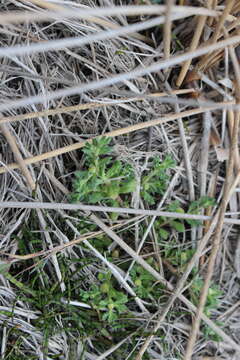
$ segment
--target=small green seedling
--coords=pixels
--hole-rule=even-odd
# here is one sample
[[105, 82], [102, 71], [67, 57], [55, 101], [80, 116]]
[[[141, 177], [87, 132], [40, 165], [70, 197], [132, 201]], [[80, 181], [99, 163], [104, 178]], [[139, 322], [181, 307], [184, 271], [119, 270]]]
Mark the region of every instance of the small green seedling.
[[[185, 228], [184, 221], [180, 219], [175, 218], [171, 218], [161, 217], [156, 221], [155, 222], [155, 229], [156, 231], [159, 235], [160, 239], [165, 240], [167, 240], [170, 234], [170, 229], [174, 229], [178, 232], [184, 232]], [[183, 208], [180, 205], [178, 201], [174, 201], [168, 205], [166, 209], [167, 212], [183, 213], [185, 212]]]
[[[159, 295], [154, 287], [155, 282], [156, 284], [156, 279], [147, 271], [141, 266], [135, 264], [131, 270], [130, 273], [131, 279], [133, 280], [135, 287], [135, 291], [138, 296], [145, 299], [150, 298], [152, 295], [157, 296]], [[146, 261], [152, 266], [154, 262], [154, 258], [150, 258]]]
[[99, 315], [102, 320], [111, 323], [119, 319], [120, 315], [129, 310], [126, 305], [129, 300], [127, 296], [124, 293], [117, 290], [114, 287], [111, 273], [104, 274], [100, 273], [98, 277], [100, 285], [93, 284], [88, 291], [81, 291], [81, 296], [84, 302], [89, 302], [95, 310], [96, 309]]
[[[204, 312], [207, 316], [211, 316], [211, 314], [212, 310], [217, 309], [219, 305], [221, 296], [222, 296], [222, 292], [216, 284], [212, 284], [209, 289], [208, 292], [206, 303], [205, 307]], [[204, 284], [204, 282], [202, 278], [198, 275], [197, 274], [193, 280], [192, 285], [189, 290], [190, 292], [191, 301], [196, 305], [198, 305], [198, 303], [200, 295], [201, 290]]]
[[175, 163], [171, 157], [168, 156], [162, 161], [157, 157], [154, 158], [151, 168], [142, 176], [141, 183], [141, 196], [148, 204], [153, 205], [155, 204], [159, 195], [163, 195], [166, 190], [169, 179], [169, 170], [175, 167]]
[[[222, 294], [222, 292], [216, 284], [212, 284], [209, 289], [204, 310], [204, 313], [209, 317], [211, 317], [212, 313], [212, 311], [217, 309], [219, 307]], [[197, 306], [199, 302], [200, 295], [202, 287], [203, 287], [204, 283], [203, 279], [198, 275], [196, 275], [193, 280], [192, 283], [191, 287], [189, 288], [190, 298], [193, 303]], [[205, 324], [203, 326], [203, 333], [206, 339], [208, 340], [210, 339], [214, 341], [221, 341], [221, 337], [213, 331], [210, 327]], [[218, 322], [218, 326], [222, 326], [222, 322]]]
[[[75, 202], [80, 201], [89, 204], [95, 204], [101, 202], [110, 206], [118, 206], [124, 204], [127, 208], [130, 203], [130, 199], [129, 195], [135, 191], [137, 182], [134, 170], [132, 165], [116, 159], [112, 156], [113, 148], [110, 144], [111, 139], [105, 137], [97, 138], [86, 144], [82, 150], [84, 154], [83, 158], [84, 162], [83, 170], [76, 172], [71, 198]], [[169, 180], [169, 171], [176, 165], [171, 157], [167, 156], [162, 162], [159, 157], [155, 157], [150, 165], [150, 169], [144, 172], [141, 181], [141, 196], [146, 203], [153, 205], [159, 200], [159, 196], [163, 195]], [[116, 214], [111, 214], [111, 218], [114, 220], [119, 216]]]
[[133, 168], [130, 164], [124, 164], [121, 160], [116, 160], [110, 155], [114, 149], [109, 145], [111, 140], [110, 138], [103, 137], [101, 138], [93, 139], [93, 141], [86, 144], [83, 150], [85, 162], [84, 170], [79, 171], [75, 173], [76, 178], [73, 186], [74, 190], [72, 196], [72, 201], [81, 201], [90, 204], [94, 204], [103, 201], [107, 204], [113, 206], [118, 206], [120, 195], [132, 193], [135, 190], [136, 184]]
[[[197, 200], [192, 202], [189, 207], [187, 213], [190, 214], [199, 214], [201, 210], [215, 205], [216, 203], [215, 199], [212, 198], [207, 196], [203, 196]], [[186, 221], [189, 225], [194, 226], [198, 226], [201, 222], [197, 220], [187, 219], [186, 220]]]
[[[185, 231], [186, 226], [185, 225], [186, 223], [192, 227], [200, 225], [202, 221], [190, 219], [185, 219], [185, 220], [177, 218], [171, 218], [161, 217], [155, 221], [155, 228], [156, 232], [159, 236], [160, 240], [167, 240], [170, 235], [170, 230], [173, 229], [180, 233]], [[206, 208], [215, 204], [215, 199], [205, 196], [197, 200], [192, 202], [189, 206], [186, 212], [180, 205], [179, 201], [173, 201], [166, 207], [166, 211], [171, 212], [178, 213], [195, 214], [199, 214], [202, 209]]]

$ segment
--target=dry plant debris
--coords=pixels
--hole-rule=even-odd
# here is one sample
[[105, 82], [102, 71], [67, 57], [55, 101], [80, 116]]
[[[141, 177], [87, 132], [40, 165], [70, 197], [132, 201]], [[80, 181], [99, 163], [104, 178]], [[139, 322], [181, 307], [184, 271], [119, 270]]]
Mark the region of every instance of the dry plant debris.
[[5, 0], [0, 3], [0, 71], [1, 77], [0, 100], [0, 195], [0, 357], [5, 360], [33, 359], [46, 360], [99, 359], [160, 360], [240, 359], [240, 307], [239, 301], [240, 255], [239, 218], [240, 186], [239, 150], [240, 58], [240, 5], [238, 0], [165, 0], [122, 1], [102, 0]]

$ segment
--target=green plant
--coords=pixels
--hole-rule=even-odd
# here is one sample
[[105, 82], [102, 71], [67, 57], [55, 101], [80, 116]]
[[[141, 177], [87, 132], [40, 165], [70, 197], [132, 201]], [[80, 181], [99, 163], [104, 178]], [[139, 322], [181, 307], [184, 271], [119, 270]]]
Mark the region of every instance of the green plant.
[[[170, 229], [174, 229], [178, 232], [184, 232], [185, 230], [184, 220], [175, 218], [159, 217], [155, 222], [154, 226], [156, 232], [161, 240], [167, 240], [170, 234]], [[166, 207], [166, 211], [170, 212], [183, 213], [185, 212], [183, 208], [180, 205], [178, 201], [173, 201]]]
[[184, 48], [184, 47], [182, 43], [174, 33], [172, 33], [172, 40], [175, 41], [176, 45], [176, 49], [177, 51], [185, 49]]
[[[187, 224], [192, 227], [200, 225], [201, 221], [197, 220], [189, 219], [170, 218], [164, 217], [159, 217], [155, 222], [155, 228], [156, 232], [159, 236], [160, 240], [167, 240], [169, 237], [171, 229], [175, 229], [178, 233], [184, 232], [186, 227], [185, 224]], [[202, 209], [206, 208], [215, 204], [215, 199], [205, 196], [197, 200], [190, 203], [190, 204], [186, 212], [182, 207], [181, 208], [179, 201], [173, 201], [166, 207], [166, 211], [170, 212], [192, 214], [199, 214]]]
[[[37, 319], [33, 321], [33, 325], [43, 334], [42, 347], [44, 355], [47, 357], [49, 345], [49, 341], [52, 336], [62, 332], [63, 331], [70, 332], [77, 339], [83, 338], [89, 331], [95, 331], [90, 329], [90, 324], [87, 320], [85, 328], [83, 325], [85, 313], [67, 302], [62, 301], [63, 298], [68, 299], [77, 298], [77, 292], [75, 289], [76, 285], [73, 280], [71, 280], [73, 274], [70, 270], [66, 259], [59, 257], [59, 262], [66, 287], [66, 290], [63, 292], [58, 281], [50, 281], [47, 275], [47, 269], [44, 269], [44, 264], [36, 271], [32, 275], [31, 281], [27, 281], [31, 287], [33, 292], [31, 297], [29, 296], [26, 297], [24, 293], [20, 294], [19, 299], [29, 304], [32, 308], [36, 309], [39, 315]], [[60, 317], [61, 322], [57, 321]]]
[[[107, 251], [109, 246], [112, 242], [112, 241], [108, 236], [104, 234], [101, 234], [91, 239], [89, 239], [89, 242], [98, 250], [102, 252], [106, 252]], [[98, 227], [94, 224], [90, 222], [83, 218], [79, 218], [79, 222], [77, 225], [78, 232], [83, 235], [89, 232], [96, 232], [98, 229]], [[84, 246], [83, 244], [80, 246]]]
[[194, 253], [195, 249], [189, 249], [183, 250], [183, 249], [172, 242], [169, 244], [164, 244], [163, 249], [164, 249], [163, 253], [164, 259], [167, 259], [171, 264], [175, 266], [179, 273], [180, 273], [185, 270], [184, 269], [186, 265], [191, 258]]
[[[211, 284], [211, 285], [208, 290], [208, 293], [204, 310], [204, 312], [209, 318], [212, 314], [212, 311], [217, 309], [219, 307], [222, 294], [222, 292], [219, 287], [215, 284]], [[190, 298], [193, 303], [197, 306], [199, 301], [201, 290], [204, 284], [204, 281], [198, 274], [193, 278], [191, 286], [189, 289]], [[203, 328], [203, 333], [206, 339], [211, 339], [214, 341], [221, 341], [221, 337], [213, 331], [210, 327], [205, 324], [204, 324], [202, 330]], [[217, 322], [217, 323], [220, 327], [222, 324], [221, 322]]]
[[[136, 180], [134, 170], [131, 164], [118, 160], [111, 156], [113, 148], [110, 144], [110, 138], [102, 137], [93, 140], [85, 145], [83, 149], [84, 157], [84, 169], [75, 173], [75, 179], [73, 185], [73, 192], [70, 198], [74, 201], [81, 201], [92, 204], [102, 201], [110, 205], [117, 206], [121, 200], [121, 196], [129, 194], [136, 190]], [[166, 189], [169, 179], [169, 170], [175, 167], [175, 163], [171, 157], [167, 156], [162, 162], [159, 157], [155, 157], [150, 165], [150, 169], [144, 172], [141, 181], [141, 196], [148, 204], [153, 205], [157, 200], [157, 196], [162, 195]]]
[[[205, 306], [204, 312], [207, 316], [211, 316], [211, 312], [219, 306], [220, 300], [221, 295], [222, 297], [222, 292], [216, 284], [212, 284], [209, 289]], [[195, 305], [198, 305], [198, 303], [200, 295], [201, 290], [204, 284], [204, 282], [202, 278], [198, 275], [196, 275], [193, 280], [190, 289], [189, 288], [191, 300]]]
[[[187, 212], [189, 214], [199, 214], [201, 210], [215, 205], [215, 199], [212, 198], [207, 196], [203, 196], [198, 199], [198, 200], [191, 202]], [[197, 220], [187, 219], [186, 220], [186, 221], [189, 225], [194, 226], [196, 226], [200, 224], [201, 222]]]
[[[216, 333], [213, 329], [208, 326], [209, 325], [204, 324], [202, 329], [204, 337], [207, 340], [211, 339], [213, 341], [218, 342], [222, 341], [222, 337]], [[219, 321], [215, 321], [215, 324], [222, 328], [223, 324], [223, 323]]]
[[72, 201], [82, 201], [90, 204], [94, 204], [98, 202], [103, 201], [110, 205], [115, 206], [119, 205], [119, 195], [128, 194], [135, 190], [136, 183], [133, 168], [130, 164], [124, 164], [122, 161], [113, 159], [109, 154], [113, 152], [113, 147], [109, 146], [111, 139], [109, 138], [103, 137], [101, 138], [93, 139], [92, 142], [87, 143], [83, 149], [85, 165], [84, 170], [78, 171], [75, 174], [76, 178], [73, 186]]
[[157, 157], [154, 158], [150, 168], [142, 177], [141, 182], [141, 195], [146, 202], [151, 205], [154, 205], [157, 200], [157, 195], [163, 195], [165, 190], [166, 190], [169, 179], [169, 170], [175, 167], [175, 163], [171, 157], [168, 156], [162, 161]]
[[[156, 287], [156, 280], [149, 272], [145, 270], [142, 266], [135, 264], [131, 270], [130, 273], [132, 281], [133, 280], [135, 287], [134, 289], [137, 295], [141, 298], [146, 298], [144, 299], [151, 298], [159, 298], [161, 291], [162, 287], [159, 283]], [[152, 266], [154, 266], [154, 261], [153, 257], [147, 259], [147, 262]]]
[[[30, 278], [28, 271], [21, 274], [21, 265], [16, 264], [15, 274], [3, 263], [0, 269], [15, 288], [19, 290], [19, 299], [24, 301], [39, 313], [39, 317], [31, 322], [43, 335], [42, 346], [44, 350], [44, 355], [48, 356], [49, 342], [52, 336], [62, 331], [71, 332], [71, 338], [83, 340], [89, 336], [96, 338], [96, 345], [100, 351], [106, 351], [100, 339], [109, 340], [123, 338], [128, 334], [138, 329], [139, 325], [131, 309], [133, 305], [132, 300], [119, 286], [111, 273], [100, 272], [95, 282], [90, 286], [80, 273], [84, 267], [96, 260], [90, 259], [78, 259], [59, 256], [58, 261], [60, 269], [66, 289], [63, 291], [55, 274], [47, 263], [36, 264], [36, 260], [27, 260], [25, 266], [33, 268]], [[134, 170], [132, 166], [116, 159], [113, 155], [113, 148], [110, 144], [110, 139], [104, 138], [97, 138], [83, 148], [83, 170], [77, 172], [73, 187], [73, 193], [71, 197], [74, 201], [83, 201], [92, 204], [100, 202], [111, 205], [125, 204], [129, 206], [131, 193], [136, 189], [136, 180]], [[182, 270], [192, 255], [192, 250], [187, 249], [183, 251], [182, 247], [177, 250], [173, 243], [166, 243], [173, 229], [179, 233], [184, 232], [186, 227], [197, 225], [199, 223], [173, 218], [160, 217], [155, 223], [154, 227], [165, 257], [175, 266]], [[141, 196], [147, 204], [154, 205], [163, 194], [167, 187], [171, 170], [175, 165], [173, 160], [168, 156], [162, 161], [158, 158], [153, 158], [149, 165], [149, 170], [144, 172], [141, 179]], [[131, 278], [134, 284], [134, 290], [137, 295], [153, 304], [162, 299], [163, 287], [155, 281], [155, 278], [140, 266], [135, 264], [130, 273]], [[40, 251], [43, 247], [38, 233], [31, 231], [35, 228], [35, 219], [33, 215], [31, 227], [24, 227], [21, 237], [17, 238], [20, 254], [24, 255], [30, 252]], [[89, 240], [100, 252], [106, 252], [112, 241], [104, 233]], [[79, 218], [78, 231], [82, 234], [97, 231], [97, 227], [88, 219]], [[186, 212], [198, 213], [202, 207], [211, 205], [214, 203], [205, 197], [191, 204]], [[185, 211], [178, 202], [174, 201], [167, 206], [166, 211], [181, 213]], [[71, 300], [86, 302], [92, 306], [88, 309], [82, 309], [70, 304]], [[133, 239], [131, 229], [125, 229], [124, 235], [128, 236], [129, 240]], [[156, 268], [154, 257], [149, 257], [147, 261], [150, 265]], [[118, 256], [107, 259], [119, 262]], [[76, 344], [69, 344], [69, 348], [74, 349]], [[140, 226], [145, 232], [145, 223]], [[193, 288], [191, 296], [196, 296]], [[21, 276], [15, 276], [20, 272]], [[213, 306], [213, 300], [209, 306]], [[56, 321], [60, 318], [61, 322]], [[9, 313], [9, 317], [13, 315]]]
[[128, 297], [124, 293], [119, 291], [114, 288], [111, 273], [99, 273], [98, 278], [100, 282], [100, 285], [92, 284], [89, 290], [85, 291], [82, 290], [80, 293], [83, 300], [89, 302], [93, 308], [97, 310], [102, 320], [111, 323], [119, 319], [119, 316], [129, 310], [125, 304], [129, 301]]

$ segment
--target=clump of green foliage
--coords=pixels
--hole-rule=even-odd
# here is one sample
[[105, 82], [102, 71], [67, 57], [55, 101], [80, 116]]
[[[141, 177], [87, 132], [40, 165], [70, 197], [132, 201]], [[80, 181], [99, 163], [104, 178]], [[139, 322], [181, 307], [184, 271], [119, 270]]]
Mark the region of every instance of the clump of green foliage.
[[[134, 192], [137, 184], [134, 170], [132, 165], [116, 159], [112, 156], [113, 152], [113, 148], [110, 144], [111, 139], [104, 137], [93, 139], [93, 140], [85, 145], [83, 149], [84, 157], [84, 169], [75, 173], [75, 179], [73, 185], [73, 191], [71, 197], [73, 201], [79, 201], [94, 204], [102, 201], [107, 204], [113, 206], [118, 206], [122, 197]], [[169, 170], [175, 167], [175, 163], [171, 157], [167, 156], [162, 162], [159, 157], [154, 157], [149, 170], [144, 172], [141, 179], [141, 196], [150, 206], [155, 204], [159, 195], [163, 195], [169, 180]], [[129, 201], [125, 201], [125, 205], [129, 205]]]
[[74, 190], [72, 196], [72, 201], [80, 201], [92, 204], [103, 201], [110, 205], [115, 206], [119, 205], [119, 196], [125, 194], [131, 193], [135, 190], [136, 184], [133, 167], [129, 164], [124, 164], [122, 161], [113, 159], [113, 157], [109, 155], [113, 152], [113, 147], [109, 146], [111, 138], [102, 137], [102, 138], [93, 139], [92, 142], [87, 143], [83, 149], [85, 164], [85, 169], [75, 173], [76, 178], [74, 182]]
[[[220, 297], [222, 296], [222, 292], [216, 284], [212, 284], [209, 289], [205, 306], [204, 312], [207, 316], [211, 316], [211, 312], [219, 306]], [[203, 288], [204, 283], [203, 279], [198, 275], [196, 275], [193, 280], [192, 285], [190, 288], [190, 292], [191, 300], [197, 307], [199, 299], [202, 286]]]
[[[167, 240], [170, 235], [170, 231], [173, 229], [180, 233], [184, 232], [186, 229], [186, 225], [189, 225], [191, 227], [198, 226], [201, 222], [198, 220], [174, 218], [160, 217], [155, 221], [154, 225], [156, 233], [159, 235], [160, 240]], [[195, 201], [191, 202], [186, 211], [181, 206], [179, 201], [174, 201], [169, 204], [166, 208], [166, 212], [172, 212], [182, 214], [186, 213], [187, 214], [196, 214], [194, 215], [200, 214], [201, 211], [207, 207], [215, 205], [215, 200], [209, 197], [205, 196]]]
[[141, 181], [141, 194], [143, 199], [150, 205], [154, 205], [156, 201], [156, 197], [159, 195], [163, 195], [166, 190], [169, 178], [168, 170], [175, 167], [175, 163], [171, 157], [168, 156], [162, 161], [157, 157], [154, 158], [150, 170], [143, 174]]
[[97, 310], [99, 315], [102, 320], [112, 323], [118, 319], [120, 315], [128, 310], [126, 304], [129, 300], [127, 295], [126, 295], [121, 291], [116, 290], [112, 277], [112, 275], [109, 271], [107, 274], [99, 273], [98, 278], [101, 284], [97, 285], [95, 284], [91, 285], [90, 289], [86, 291], [81, 291], [81, 296], [83, 300], [91, 304], [92, 307]]
[[163, 255], [164, 259], [168, 260], [170, 264], [174, 266], [178, 273], [182, 273], [185, 269], [185, 265], [186, 266], [193, 255], [195, 251], [194, 249], [184, 249], [172, 241], [168, 244], [166, 243], [162, 243], [163, 249]]
[[[174, 266], [178, 273], [184, 272], [186, 266], [192, 257], [195, 251], [194, 249], [184, 249], [180, 247], [173, 241], [169, 243], [161, 243], [163, 246], [163, 258], [168, 260], [170, 264]], [[205, 304], [204, 313], [211, 318], [213, 310], [215, 310], [219, 307], [222, 294], [222, 292], [217, 284], [212, 283], [208, 291], [207, 299]], [[204, 284], [203, 278], [198, 274], [198, 270], [194, 267], [190, 276], [191, 285], [188, 289], [188, 295], [192, 303], [197, 306], [199, 301], [201, 290]], [[221, 338], [207, 325], [203, 323], [202, 328], [204, 336], [209, 340], [210, 339], [214, 341], [221, 341]], [[221, 322], [217, 322], [218, 325], [221, 326]]]
[[[211, 198], [207, 196], [203, 196], [198, 199], [198, 200], [191, 202], [191, 203], [188, 209], [188, 214], [199, 214], [201, 210], [215, 205], [215, 199]], [[200, 221], [197, 220], [187, 219], [188, 224], [192, 226], [196, 226], [200, 224]]]
[[[217, 284], [212, 283], [210, 287], [209, 288], [205, 306], [204, 311], [204, 312], [208, 317], [212, 317], [212, 312], [218, 308], [220, 304], [220, 300], [222, 295], [222, 292]], [[201, 290], [204, 284], [204, 282], [200, 275], [196, 275], [193, 280], [192, 283], [191, 287], [189, 288], [190, 298], [192, 302], [193, 303], [197, 306], [199, 301]], [[214, 341], [221, 341], [221, 337], [212, 330], [208, 325], [204, 324], [203, 324], [202, 328], [204, 336], [208, 340], [210, 339]], [[219, 321], [216, 323], [220, 326], [223, 324]]]
[[[171, 229], [173, 229], [177, 231], [178, 232], [183, 232], [185, 231], [185, 227], [184, 220], [182, 219], [162, 217], [159, 217], [155, 222], [154, 226], [155, 230], [158, 235], [160, 240], [166, 240], [169, 238]], [[181, 213], [185, 213], [184, 209], [181, 207], [179, 201], [173, 201], [166, 207], [166, 211], [169, 212]]]
[[[152, 274], [151, 274], [141, 266], [137, 264], [135, 264], [131, 270], [130, 272], [131, 278], [133, 281], [135, 286], [134, 289], [137, 295], [141, 298], [150, 300], [151, 299], [158, 299], [161, 294], [162, 289], [162, 285], [158, 283], [156, 283], [156, 279], [154, 278]], [[146, 260], [148, 264], [149, 264], [155, 268], [154, 259], [153, 257], [150, 257]]]

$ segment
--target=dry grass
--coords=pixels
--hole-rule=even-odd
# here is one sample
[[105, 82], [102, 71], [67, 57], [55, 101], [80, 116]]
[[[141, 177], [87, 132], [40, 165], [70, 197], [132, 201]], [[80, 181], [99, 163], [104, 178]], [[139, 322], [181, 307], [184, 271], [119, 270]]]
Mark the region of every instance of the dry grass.
[[[166, 1], [166, 6], [160, 1], [113, 2], [109, 0], [64, 1], [60, 0], [6, 0], [0, 3], [0, 71], [1, 77], [0, 100], [0, 195], [0, 323], [1, 359], [67, 359], [137, 359], [239, 359], [240, 350], [239, 321], [239, 262], [240, 246], [238, 230], [239, 222], [239, 98], [240, 94], [239, 57], [240, 38], [239, 27], [240, 6], [237, 0], [215, 1]], [[115, 147], [114, 156], [132, 165], [140, 181], [127, 206], [114, 207], [103, 204], [68, 204], [75, 172], [83, 167], [82, 147], [102, 135], [110, 137]], [[74, 289], [88, 290], [99, 283], [98, 273], [110, 273], [116, 288], [128, 297], [127, 314], [118, 318], [119, 328], [107, 327], [99, 314]], [[153, 155], [164, 159], [168, 153], [177, 163], [165, 192], [151, 207], [141, 197], [141, 177], [149, 169]], [[163, 216], [167, 219], [202, 220], [196, 228], [187, 227], [183, 234], [172, 229], [166, 244], [156, 231], [157, 220]], [[210, 206], [197, 215], [167, 211], [168, 204], [177, 200], [185, 210], [190, 202], [207, 195], [216, 198], [216, 206]], [[137, 292], [132, 273], [137, 264], [151, 275], [156, 289], [161, 285], [161, 293], [151, 294], [147, 298]], [[205, 312], [206, 297], [214, 282], [221, 291], [220, 302], [210, 314]], [[194, 283], [193, 270], [203, 279], [199, 306], [190, 295]], [[166, 246], [176, 256], [192, 253], [184, 267], [176, 265], [175, 259], [166, 255]], [[117, 221], [111, 218], [111, 213], [120, 213]], [[107, 240], [107, 249], [98, 245]]]

